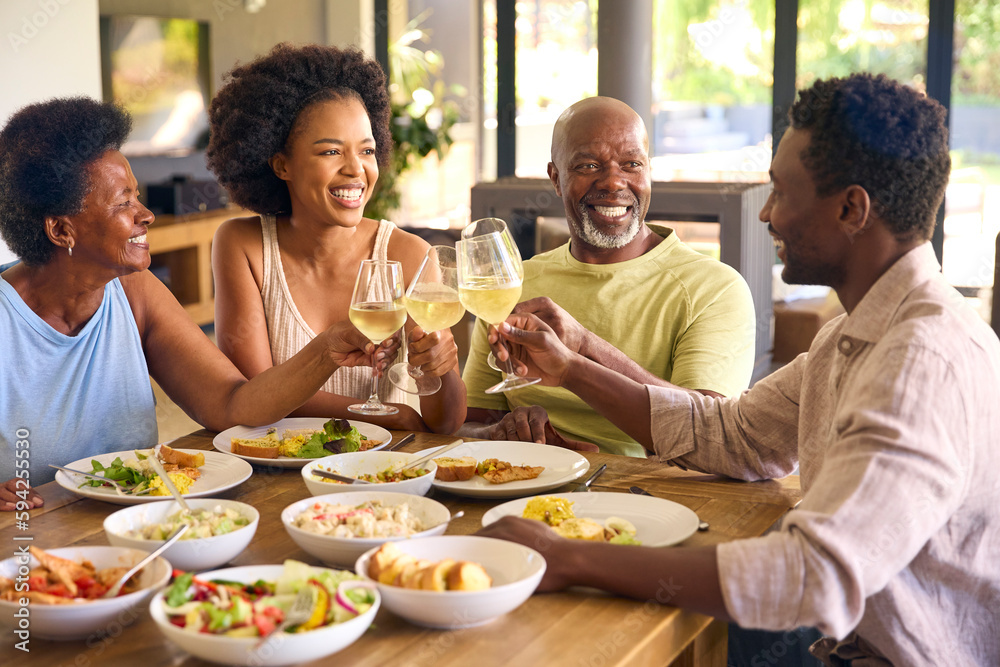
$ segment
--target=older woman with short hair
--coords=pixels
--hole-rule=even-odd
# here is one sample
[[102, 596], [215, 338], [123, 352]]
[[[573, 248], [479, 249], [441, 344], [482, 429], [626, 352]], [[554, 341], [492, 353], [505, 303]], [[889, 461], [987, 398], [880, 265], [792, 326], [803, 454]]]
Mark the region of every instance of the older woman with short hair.
[[248, 381], [195, 324], [165, 286], [147, 270], [151, 260], [145, 231], [154, 216], [138, 199], [138, 185], [129, 164], [119, 150], [131, 130], [131, 117], [118, 107], [83, 97], [53, 100], [25, 107], [14, 115], [0, 133], [0, 234], [21, 261], [0, 275], [0, 457], [0, 510], [13, 510], [20, 499], [37, 508], [42, 498], [27, 486], [48, 482], [54, 477], [47, 465], [112, 451], [153, 446], [157, 440], [155, 405], [149, 375], [196, 421], [218, 431], [236, 424], [261, 425], [280, 419], [315, 393], [338, 367], [370, 364], [377, 349], [346, 321], [332, 325], [295, 356]]

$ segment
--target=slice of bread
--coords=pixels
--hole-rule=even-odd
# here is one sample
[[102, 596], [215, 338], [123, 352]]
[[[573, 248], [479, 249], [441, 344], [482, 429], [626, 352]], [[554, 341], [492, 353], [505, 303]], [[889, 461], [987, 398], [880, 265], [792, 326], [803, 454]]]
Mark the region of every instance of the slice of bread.
[[281, 448], [280, 441], [270, 438], [263, 438], [251, 439], [231, 438], [231, 453], [242, 456], [261, 458], [274, 459], [279, 457]]
[[192, 454], [174, 449], [163, 443], [158, 449], [161, 460], [165, 463], [175, 464], [183, 468], [197, 468], [203, 466], [205, 462], [204, 454], [200, 452]]
[[369, 562], [368, 575], [371, 579], [378, 580], [381, 573], [388, 568], [391, 563], [402, 554], [401, 550], [392, 542], [386, 542], [372, 555]]
[[443, 560], [425, 567], [420, 570], [420, 576], [419, 587], [423, 590], [428, 590], [441, 592], [448, 590], [448, 574], [455, 564], [453, 559], [447, 558]]
[[475, 475], [477, 462], [475, 458], [471, 456], [459, 457], [461, 458], [444, 457], [433, 459], [437, 465], [436, 479], [443, 481], [465, 481], [470, 479]]
[[480, 564], [467, 561], [457, 561], [450, 569], [447, 574], [447, 590], [476, 591], [489, 589], [492, 584], [492, 579]]

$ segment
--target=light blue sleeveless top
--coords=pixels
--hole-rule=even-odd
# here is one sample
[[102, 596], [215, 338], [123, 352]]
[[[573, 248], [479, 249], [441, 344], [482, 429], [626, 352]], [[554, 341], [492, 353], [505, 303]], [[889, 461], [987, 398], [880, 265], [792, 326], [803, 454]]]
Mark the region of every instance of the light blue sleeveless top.
[[[0, 483], [16, 477], [16, 460], [28, 459], [31, 487], [52, 481], [56, 471], [47, 464], [65, 465], [82, 458], [98, 454], [153, 446], [157, 441], [155, 404], [138, 329], [121, 283], [117, 278], [106, 285], [101, 305], [77, 336], [68, 336], [58, 332], [33, 312], [7, 281], [0, 277]], [[27, 449], [28, 454], [15, 455]]]

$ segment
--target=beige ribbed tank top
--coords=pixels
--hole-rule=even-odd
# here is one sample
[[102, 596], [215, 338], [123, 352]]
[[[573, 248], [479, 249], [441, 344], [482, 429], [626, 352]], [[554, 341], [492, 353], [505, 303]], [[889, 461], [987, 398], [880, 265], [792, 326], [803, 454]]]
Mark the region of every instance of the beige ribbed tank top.
[[[263, 242], [263, 277], [261, 293], [266, 317], [273, 364], [283, 363], [315, 338], [316, 334], [306, 322], [298, 310], [291, 296], [282, 266], [276, 230], [276, 218], [272, 215], [261, 215]], [[371, 386], [371, 367], [339, 368], [321, 389], [328, 392], [360, 399], [368, 399]], [[405, 403], [418, 410], [418, 401], [416, 397], [401, 391], [384, 376], [379, 381], [379, 396], [384, 402]], [[372, 259], [386, 260], [388, 240], [395, 226], [392, 222], [382, 219], [378, 229]]]

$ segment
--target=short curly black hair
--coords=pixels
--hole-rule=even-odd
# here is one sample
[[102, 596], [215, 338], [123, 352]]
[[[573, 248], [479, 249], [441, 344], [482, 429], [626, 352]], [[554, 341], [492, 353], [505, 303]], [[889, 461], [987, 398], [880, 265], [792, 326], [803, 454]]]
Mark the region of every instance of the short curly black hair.
[[132, 130], [132, 119], [124, 109], [111, 103], [104, 103], [85, 97], [54, 99], [24, 107], [14, 114], [0, 133], [0, 235], [19, 259], [27, 265], [41, 266], [51, 259], [55, 246], [46, 235], [45, 218], [78, 213], [90, 188], [86, 167], [109, 150], [119, 150]]
[[800, 157], [812, 176], [819, 196], [827, 196], [854, 183], [863, 187], [872, 199], [873, 211], [899, 240], [926, 240], [931, 237], [951, 169], [945, 108], [936, 101], [883, 75], [859, 74], [817, 81], [810, 88], [802, 90], [789, 112], [792, 127], [810, 131], [810, 144]]
[[306, 108], [317, 102], [354, 97], [360, 100], [368, 113], [376, 145], [376, 156], [380, 167], [388, 164], [392, 143], [390, 127], [390, 105], [384, 71], [358, 49], [313, 45], [298, 47], [283, 43], [274, 47], [270, 53], [248, 64], [235, 67], [228, 75], [229, 80], [217, 94], [210, 106], [210, 138], [207, 154], [208, 165], [236, 204], [258, 213], [290, 212], [291, 206], [287, 185], [273, 173], [268, 161], [271, 157], [285, 149], [296, 120]]

